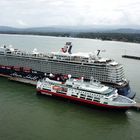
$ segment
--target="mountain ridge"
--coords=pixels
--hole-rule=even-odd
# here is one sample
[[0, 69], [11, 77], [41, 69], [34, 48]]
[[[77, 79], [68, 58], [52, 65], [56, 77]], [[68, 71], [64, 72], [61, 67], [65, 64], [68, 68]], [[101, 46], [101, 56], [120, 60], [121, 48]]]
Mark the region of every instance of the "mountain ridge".
[[128, 28], [109, 28], [111, 29], [107, 28], [109, 29], [103, 28], [96, 28], [85, 26], [78, 27], [76, 26], [56, 26], [40, 27], [35, 27], [23, 28], [19, 28], [7, 26], [0, 26], [0, 32], [24, 32], [26, 33], [31, 32], [35, 33], [36, 32], [44, 33], [49, 32], [77, 32], [75, 33], [80, 32], [91, 32], [96, 33], [94, 32], [105, 33], [129, 33], [136, 34], [134, 33], [140, 34], [140, 29]]

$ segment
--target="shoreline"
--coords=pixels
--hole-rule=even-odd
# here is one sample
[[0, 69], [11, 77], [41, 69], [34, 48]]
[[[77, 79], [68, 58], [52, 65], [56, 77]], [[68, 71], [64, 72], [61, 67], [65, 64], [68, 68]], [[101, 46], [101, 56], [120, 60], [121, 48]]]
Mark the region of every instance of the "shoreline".
[[[113, 42], [111, 41], [126, 43], [140, 44], [140, 40], [139, 42], [128, 41], [124, 41], [115, 39], [105, 39], [94, 37], [79, 37], [78, 35], [76, 36], [68, 36], [70, 35], [66, 36], [62, 35], [61, 31], [60, 33], [57, 34], [59, 35], [54, 35], [56, 34], [52, 32], [47, 34], [46, 32], [46, 34], [36, 33], [12, 33], [4, 32], [6, 33], [0, 32], [1, 35], [22, 35], [35, 36], [33, 37], [37, 36], [41, 36], [44, 37], [42, 36], [47, 37], [45, 36], [50, 37], [57, 37], [55, 38], [64, 37], [70, 38], [77, 39], [75, 38], [82, 39], [91, 39], [103, 41], [109, 41]], [[111, 33], [105, 33], [108, 34], [113, 34]], [[124, 33], [124, 34], [129, 35], [129, 34]], [[115, 34], [119, 34], [117, 33], [112, 33]], [[135, 34], [130, 34], [133, 35], [137, 35]], [[70, 34], [72, 33], [68, 33], [66, 34]], [[94, 33], [92, 34], [96, 34], [98, 33]], [[102, 34], [104, 33], [100, 33], [98, 34]], [[80, 32], [79, 34], [81, 34]]]

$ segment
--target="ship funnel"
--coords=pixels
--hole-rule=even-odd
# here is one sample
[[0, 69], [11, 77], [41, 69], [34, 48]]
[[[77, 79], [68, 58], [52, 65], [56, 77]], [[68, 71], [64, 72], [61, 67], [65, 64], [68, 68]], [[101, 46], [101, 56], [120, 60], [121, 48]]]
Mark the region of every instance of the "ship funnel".
[[68, 53], [71, 54], [72, 54], [71, 49], [72, 51], [72, 45], [70, 41], [70, 44], [68, 48]]
[[97, 50], [97, 56], [99, 56], [101, 50]]
[[66, 42], [66, 46], [68, 47], [68, 53], [71, 54], [72, 52], [71, 53], [72, 47], [72, 43], [70, 42]]
[[100, 52], [105, 52], [105, 50], [97, 50], [97, 56], [99, 56]]
[[66, 42], [65, 46], [62, 48], [61, 47], [61, 52], [66, 53], [67, 53], [71, 54], [72, 52], [71, 53], [72, 47], [72, 46], [71, 42]]

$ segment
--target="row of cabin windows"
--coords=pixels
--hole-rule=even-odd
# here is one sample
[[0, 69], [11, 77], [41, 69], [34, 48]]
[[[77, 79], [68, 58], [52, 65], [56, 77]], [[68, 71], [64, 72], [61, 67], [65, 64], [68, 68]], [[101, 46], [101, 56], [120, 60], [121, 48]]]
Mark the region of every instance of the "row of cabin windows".
[[[101, 95], [93, 93], [88, 93], [84, 91], [77, 91], [78, 90], [75, 91], [74, 89], [70, 89], [72, 93], [76, 93], [77, 92], [77, 95], [80, 94], [80, 96], [86, 97], [86, 93], [87, 95], [87, 97], [92, 98], [93, 98], [93, 95], [96, 99], [96, 97], [99, 98], [103, 97], [103, 95]], [[108, 95], [108, 96], [112, 93], [110, 93], [106, 95]]]
[[[95, 98], [97, 97], [94, 98], [85, 98], [88, 99], [86, 100], [91, 100], [92, 102], [92, 100], [93, 99], [93, 102], [94, 101], [99, 102], [100, 102], [100, 98]], [[80, 96], [80, 98], [85, 99], [83, 96]]]
[[[87, 96], [91, 96], [98, 97], [103, 97], [103, 95], [96, 94], [94, 93], [90, 93], [83, 91], [75, 91], [78, 92], [77, 95], [79, 92], [82, 96], [86, 96], [85, 94], [89, 94]], [[74, 91], [76, 90], [74, 89], [69, 89], [73, 91], [71, 92], [76, 93]], [[106, 94], [108, 96], [113, 93], [111, 92]], [[48, 84], [55, 85], [55, 84], [51, 82], [47, 82], [50, 83]]]

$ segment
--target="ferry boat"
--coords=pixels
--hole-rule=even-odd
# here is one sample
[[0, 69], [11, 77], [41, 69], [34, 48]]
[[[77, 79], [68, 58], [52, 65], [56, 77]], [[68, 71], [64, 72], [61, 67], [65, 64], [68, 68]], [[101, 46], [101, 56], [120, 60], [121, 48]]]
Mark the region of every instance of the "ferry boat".
[[120, 95], [118, 95], [118, 93], [117, 89], [107, 86], [106, 86], [95, 80], [93, 78], [89, 81], [88, 82], [83, 80], [83, 76], [81, 79], [77, 79], [71, 78], [71, 75], [69, 75], [67, 80], [65, 82], [60, 80], [60, 78], [55, 79], [57, 80], [50, 78], [52, 77], [47, 77], [40, 80], [37, 83], [36, 89], [38, 94], [42, 94], [52, 96], [56, 96], [72, 100], [90, 105], [106, 108], [120, 110], [125, 110], [135, 105], [136, 103], [135, 101], [127, 97]]
[[23, 51], [21, 51], [10, 46], [10, 47], [5, 46], [5, 45], [0, 48], [0, 74], [7, 74], [16, 73], [25, 77], [29, 75], [30, 73], [31, 77], [35, 77], [34, 76], [38, 77], [38, 79], [44, 77], [44, 73], [49, 74], [49, 73], [66, 75], [68, 75], [70, 72], [73, 77], [74, 78], [83, 76], [85, 80], [90, 80], [90, 77], [93, 77], [104, 84], [117, 88], [120, 95], [123, 95], [130, 98], [134, 98], [136, 93], [132, 91], [129, 85], [129, 81], [125, 78], [122, 64], [121, 64], [117, 62], [112, 59], [106, 58], [102, 58], [100, 55], [100, 50], [98, 50], [96, 54], [91, 53], [87, 54], [83, 53], [72, 53], [72, 43], [70, 42], [66, 42], [65, 46], [61, 48], [59, 52], [45, 53], [39, 53], [35, 48], [32, 53], [28, 53]]

